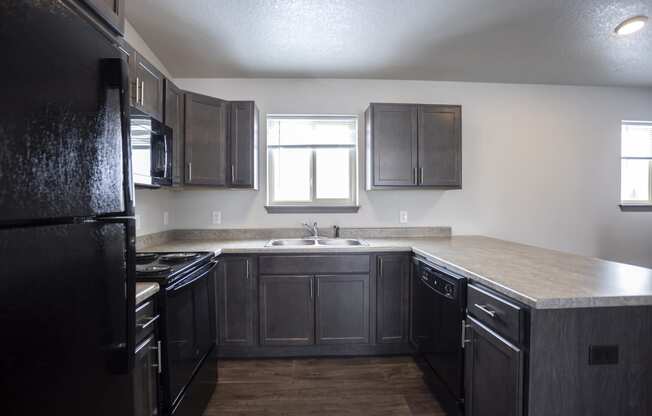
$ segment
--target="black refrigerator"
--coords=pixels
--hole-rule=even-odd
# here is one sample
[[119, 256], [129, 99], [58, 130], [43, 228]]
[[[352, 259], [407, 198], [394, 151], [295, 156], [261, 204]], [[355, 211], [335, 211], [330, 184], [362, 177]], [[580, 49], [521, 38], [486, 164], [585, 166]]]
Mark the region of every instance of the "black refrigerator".
[[135, 229], [129, 155], [127, 67], [110, 33], [94, 23], [80, 3], [67, 1], [0, 0], [0, 37], [3, 47], [0, 69], [0, 415], [131, 415], [133, 411], [131, 371], [133, 367], [134, 322]]

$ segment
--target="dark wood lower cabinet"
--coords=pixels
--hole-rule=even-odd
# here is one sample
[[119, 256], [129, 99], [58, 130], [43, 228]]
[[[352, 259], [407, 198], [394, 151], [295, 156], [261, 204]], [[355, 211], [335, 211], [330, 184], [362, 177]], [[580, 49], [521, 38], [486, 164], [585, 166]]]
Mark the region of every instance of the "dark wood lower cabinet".
[[[379, 253], [375, 254], [321, 254], [317, 255], [283, 254], [269, 254], [258, 256], [225, 255], [220, 257], [216, 294], [218, 298], [218, 355], [222, 357], [274, 357], [371, 355], [404, 354], [411, 352], [407, 343], [409, 255], [404, 253]], [[377, 316], [382, 316], [381, 335], [376, 336]]]
[[358, 274], [360, 275], [340, 275], [316, 276], [316, 329], [317, 335], [316, 340], [318, 344], [351, 343], [369, 343], [369, 275]]
[[523, 414], [523, 405], [524, 355], [521, 349], [507, 341], [472, 317], [468, 317], [467, 342], [466, 346], [465, 381], [466, 387], [465, 412], [466, 416], [519, 416]]
[[257, 310], [255, 262], [253, 257], [223, 257], [218, 266], [218, 272], [216, 289], [217, 309], [217, 323], [218, 343], [222, 345], [237, 345], [246, 346], [255, 344], [255, 314]]
[[261, 345], [310, 345], [314, 343], [314, 283], [313, 276], [270, 276], [260, 275], [259, 280], [260, 337]]
[[376, 286], [376, 342], [381, 343], [397, 343], [406, 342], [408, 330], [408, 307], [410, 264], [409, 254], [384, 254], [377, 257]]
[[158, 302], [154, 296], [136, 306], [135, 317], [135, 338], [136, 342], [134, 368], [132, 375], [134, 394], [134, 416], [154, 416], [160, 414], [159, 406], [160, 372], [160, 356], [161, 341], [158, 322]]
[[159, 414], [159, 398], [158, 349], [160, 345], [156, 339], [156, 336], [153, 334], [137, 347], [135, 355], [135, 364], [133, 373], [134, 387], [135, 391], [134, 398], [134, 416], [154, 416]]

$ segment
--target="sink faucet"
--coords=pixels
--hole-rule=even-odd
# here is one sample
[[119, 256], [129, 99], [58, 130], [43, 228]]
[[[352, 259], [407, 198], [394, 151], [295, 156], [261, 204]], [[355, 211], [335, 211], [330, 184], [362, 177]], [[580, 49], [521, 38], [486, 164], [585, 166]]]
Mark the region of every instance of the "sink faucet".
[[318, 236], [318, 227], [317, 222], [314, 222], [312, 225], [307, 222], [302, 223], [302, 225], [311, 233], [313, 238], [317, 238]]

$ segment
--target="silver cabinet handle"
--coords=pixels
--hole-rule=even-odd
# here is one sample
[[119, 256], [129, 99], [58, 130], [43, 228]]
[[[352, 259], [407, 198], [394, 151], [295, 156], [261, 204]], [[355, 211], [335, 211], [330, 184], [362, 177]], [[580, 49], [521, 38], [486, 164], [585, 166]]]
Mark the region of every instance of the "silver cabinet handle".
[[249, 260], [246, 260], [246, 278], [248, 281], [250, 277], [249, 268]]
[[493, 318], [495, 317], [496, 313], [495, 311], [490, 309], [488, 306], [484, 305], [474, 304], [475, 307], [479, 309], [486, 314]]
[[157, 363], [158, 364], [154, 365], [157, 369], [158, 374], [161, 374], [163, 369], [162, 356], [162, 344], [160, 340], [158, 340], [157, 343], [157, 347], [152, 348], [157, 350]]
[[314, 281], [311, 277], [310, 284], [310, 296], [311, 300], [314, 299], [314, 292], [313, 288], [314, 284]]
[[465, 344], [470, 343], [471, 343], [471, 340], [466, 338], [467, 332], [467, 328], [470, 328], [470, 325], [467, 325], [465, 320], [462, 320], [461, 325], [461, 348], [465, 348]]
[[422, 185], [423, 183], [423, 178], [424, 168], [422, 167], [420, 168], [419, 169], [419, 175], [418, 184]]
[[136, 77], [136, 85], [135, 98], [136, 104], [139, 104], [140, 96], [140, 81], [138, 77]]
[[233, 164], [231, 166], [231, 182], [234, 183], [235, 181], [235, 168]]
[[144, 90], [145, 82], [143, 81], [141, 81], [141, 105], [143, 106], [145, 105], [144, 100]]
[[158, 373], [161, 374], [163, 369], [162, 354], [162, 343], [159, 339], [157, 342], [157, 351], [158, 365], [159, 363], [158, 369]]
[[191, 182], [192, 180], [192, 164], [190, 161], [188, 164], [188, 182]]
[[155, 315], [157, 316], [147, 318], [148, 320], [147, 322], [143, 324], [142, 323], [138, 323], [135, 325], [141, 329], [145, 329], [151, 325], [159, 319], [159, 315]]
[[417, 168], [413, 168], [413, 182], [416, 186], [418, 183], [418, 179]]

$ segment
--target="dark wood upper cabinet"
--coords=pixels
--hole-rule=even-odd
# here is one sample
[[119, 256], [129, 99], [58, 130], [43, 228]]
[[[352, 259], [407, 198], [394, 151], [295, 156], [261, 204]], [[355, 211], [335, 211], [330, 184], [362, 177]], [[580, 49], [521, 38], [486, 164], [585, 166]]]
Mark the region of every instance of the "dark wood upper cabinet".
[[259, 307], [260, 337], [261, 345], [268, 346], [295, 345], [310, 345], [314, 343], [314, 281], [312, 276], [267, 276], [261, 275], [259, 279]]
[[462, 173], [461, 152], [461, 106], [408, 104], [394, 104], [372, 103], [365, 113], [365, 127], [367, 168], [366, 189], [377, 189], [399, 187], [417, 188], [422, 187], [452, 189], [461, 188]]
[[161, 72], [154, 66], [150, 63], [122, 38], [119, 42], [120, 48], [127, 58], [129, 73], [129, 94], [130, 106], [160, 121], [164, 121], [163, 113], [164, 105], [164, 78]]
[[173, 186], [178, 186], [183, 184], [184, 180], [184, 172], [185, 160], [184, 156], [185, 136], [185, 115], [184, 108], [185, 104], [183, 91], [177, 88], [170, 80], [166, 79], [165, 84], [164, 119], [164, 124], [172, 129], [173, 133], [173, 147], [172, 180]]
[[377, 256], [376, 305], [376, 339], [378, 343], [401, 343], [407, 341], [408, 325], [408, 299], [410, 267], [410, 260], [408, 255], [402, 254], [385, 254]]
[[185, 92], [185, 99], [185, 183], [191, 185], [227, 186], [227, 122], [228, 102], [216, 98]]
[[257, 303], [255, 282], [256, 276], [254, 259], [250, 257], [228, 257], [223, 259], [218, 266], [217, 283], [215, 287], [215, 297], [217, 301], [216, 316], [218, 339], [218, 343], [222, 345], [233, 345], [250, 346], [255, 344], [255, 312]]
[[164, 83], [164, 78], [161, 72], [136, 51], [134, 60], [135, 70], [135, 78], [130, 81], [136, 84], [133, 93], [135, 92], [135, 101], [132, 105], [152, 117], [160, 121], [163, 121]]
[[258, 133], [259, 113], [258, 109], [253, 101], [233, 101], [229, 103], [230, 107], [229, 139], [230, 153], [230, 170], [229, 175], [231, 187], [258, 189], [259, 184], [258, 161]]
[[417, 106], [410, 104], [371, 104], [366, 113], [367, 133], [368, 160], [367, 169], [367, 178], [372, 180], [370, 186], [417, 186], [416, 178], [418, 165], [417, 116]]
[[418, 181], [421, 186], [461, 187], [462, 150], [461, 145], [461, 106], [418, 105], [418, 131], [419, 143], [418, 147], [419, 163]]
[[128, 93], [129, 99], [129, 105], [133, 107], [136, 105], [136, 67], [135, 63], [136, 59], [136, 52], [134, 48], [123, 39], [125, 38], [120, 38], [118, 41], [120, 49], [126, 58], [128, 67], [129, 81], [129, 89]]
[[104, 20], [108, 25], [112, 29], [121, 35], [124, 34], [124, 23], [125, 19], [124, 12], [125, 0], [83, 0], [85, 4]]
[[467, 317], [469, 325], [467, 333], [468, 341], [466, 345], [465, 370], [465, 412], [466, 416], [492, 416], [496, 415], [513, 416], [523, 416], [523, 351], [518, 347], [513, 345], [472, 317]]
[[316, 276], [316, 320], [317, 344], [336, 344], [369, 343], [369, 275], [364, 273], [359, 275], [340, 275]]

